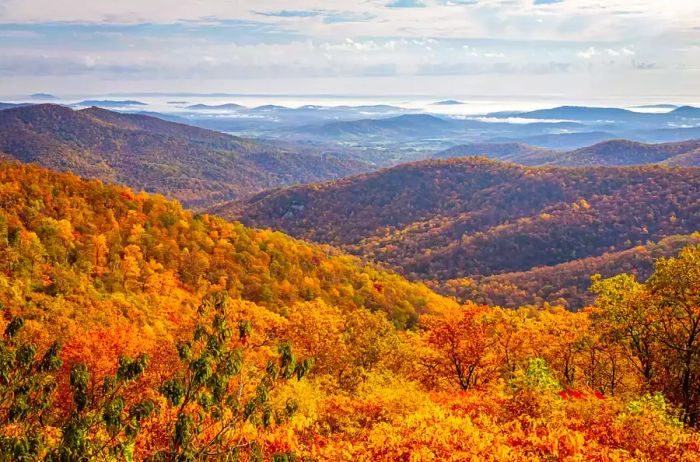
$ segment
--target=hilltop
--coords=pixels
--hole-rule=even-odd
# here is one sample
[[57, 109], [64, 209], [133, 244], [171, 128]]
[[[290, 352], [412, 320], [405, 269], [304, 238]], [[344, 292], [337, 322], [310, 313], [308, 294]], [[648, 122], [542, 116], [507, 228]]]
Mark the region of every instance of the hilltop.
[[497, 160], [507, 161], [525, 165], [575, 166], [579, 167], [592, 166], [627, 166], [657, 164], [681, 166], [700, 166], [700, 140], [693, 140], [667, 143], [649, 144], [622, 139], [613, 139], [570, 151], [558, 151], [540, 148], [520, 143], [487, 143], [459, 145], [433, 154], [430, 158], [443, 159], [472, 156], [482, 156]]

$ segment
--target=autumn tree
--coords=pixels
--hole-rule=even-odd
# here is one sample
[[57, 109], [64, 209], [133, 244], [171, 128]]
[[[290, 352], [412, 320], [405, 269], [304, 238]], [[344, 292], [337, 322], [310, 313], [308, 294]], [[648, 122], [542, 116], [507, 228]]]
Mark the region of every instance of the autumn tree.
[[500, 365], [500, 358], [495, 356], [493, 348], [497, 341], [494, 332], [493, 326], [486, 317], [489, 307], [468, 304], [461, 308], [448, 309], [436, 315], [425, 315], [421, 317], [421, 326], [426, 329], [425, 340], [433, 351], [433, 356], [422, 359], [427, 368], [443, 378], [455, 383], [463, 391], [485, 383], [494, 378]]
[[290, 398], [282, 409], [273, 408], [270, 395], [279, 383], [295, 378], [300, 381], [311, 368], [311, 360], [297, 361], [289, 343], [279, 344], [277, 361], [269, 360], [261, 371], [246, 362], [246, 350], [256, 347], [249, 344], [253, 323], [244, 319], [233, 325], [228, 310], [228, 297], [222, 293], [215, 293], [205, 298], [199, 310], [199, 316], [211, 322], [196, 325], [191, 341], [177, 343], [177, 349], [182, 369], [162, 384], [160, 391], [173, 409], [164, 411], [170, 420], [163, 425], [170, 430], [170, 448], [153, 455], [152, 461], [185, 461], [237, 456], [241, 453], [259, 453], [261, 449], [253, 433], [246, 433], [247, 429], [265, 430], [286, 420], [296, 412], [297, 404]]
[[42, 430], [44, 418], [50, 413], [57, 386], [56, 371], [63, 365], [58, 355], [61, 346], [56, 342], [49, 347], [41, 357], [37, 357], [37, 347], [33, 344], [20, 341], [17, 336], [25, 321], [18, 317], [13, 319], [7, 324], [0, 346], [0, 460], [23, 460], [41, 456], [47, 442]]
[[54, 342], [41, 357], [37, 357], [37, 347], [30, 343], [19, 341], [18, 334], [24, 323], [23, 318], [14, 318], [6, 327], [0, 346], [0, 459], [5, 460], [32, 460], [61, 461], [84, 460], [133, 460], [134, 445], [143, 421], [154, 411], [155, 403], [148, 398], [128, 405], [124, 393], [125, 389], [143, 374], [147, 363], [145, 354], [137, 359], [120, 358], [116, 374], [105, 377], [102, 386], [95, 390], [88, 387], [91, 377], [87, 367], [80, 362], [72, 366], [68, 383], [73, 403], [67, 416], [61, 415], [56, 400], [62, 398], [57, 392], [58, 385], [57, 375], [63, 361], [59, 358], [60, 345]]
[[654, 273], [645, 284], [637, 283], [632, 276], [622, 275], [606, 280], [595, 279], [593, 288], [599, 295], [597, 303], [601, 319], [613, 335], [611, 341], [621, 342], [627, 350], [642, 378], [646, 387], [662, 391], [674, 402], [683, 407], [684, 420], [691, 425], [697, 425], [700, 410], [697, 403], [700, 396], [700, 247], [687, 247], [675, 258], [659, 258]]
[[685, 413], [684, 418], [690, 425], [696, 425], [698, 421], [700, 393], [700, 247], [688, 247], [681, 251], [677, 258], [661, 258], [657, 263], [656, 270], [647, 283], [649, 290], [656, 302], [653, 306], [658, 331], [657, 336], [663, 347], [662, 352], [669, 381], [674, 385], [673, 394], [682, 405]]
[[596, 304], [598, 317], [595, 326], [596, 330], [606, 337], [608, 342], [621, 344], [625, 355], [640, 376], [645, 388], [649, 389], [656, 375], [657, 357], [659, 352], [656, 336], [656, 327], [653, 310], [650, 309], [653, 301], [645, 285], [636, 281], [633, 275], [622, 274], [611, 278], [603, 280], [599, 275], [594, 276], [591, 290], [597, 294]]

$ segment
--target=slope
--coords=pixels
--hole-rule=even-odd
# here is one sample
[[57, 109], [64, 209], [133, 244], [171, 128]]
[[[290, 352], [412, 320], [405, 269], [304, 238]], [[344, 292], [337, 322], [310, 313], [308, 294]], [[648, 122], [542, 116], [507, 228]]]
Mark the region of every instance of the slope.
[[459, 145], [433, 154], [430, 158], [443, 159], [470, 156], [482, 156], [497, 160], [513, 162], [524, 165], [581, 166], [628, 166], [654, 164], [661, 164], [681, 166], [700, 166], [700, 140], [693, 140], [668, 143], [648, 144], [622, 139], [615, 139], [598, 143], [571, 151], [561, 152], [539, 148], [519, 143], [492, 143]]
[[364, 163], [350, 159], [312, 152], [298, 152], [280, 148], [272, 144], [243, 139], [212, 131], [166, 121], [143, 115], [122, 114], [98, 108], [90, 108], [78, 111], [55, 105], [46, 104], [3, 110], [0, 114], [0, 150], [8, 158], [34, 163], [61, 171], [71, 171], [81, 176], [122, 184], [152, 192], [156, 191], [178, 199], [188, 206], [197, 206], [240, 197], [271, 187], [317, 181], [366, 171], [370, 168]]
[[670, 235], [691, 233], [700, 227], [700, 169], [653, 166], [622, 168], [586, 168], [526, 167], [473, 158], [427, 161], [403, 165], [375, 173], [322, 184], [263, 193], [241, 203], [218, 206], [212, 212], [241, 220], [246, 224], [283, 230], [297, 237], [333, 244], [353, 253], [387, 264], [412, 278], [445, 280], [474, 275], [490, 275], [527, 270], [537, 266], [547, 266], [625, 249]]
[[512, 308], [528, 305], [540, 305], [546, 303], [563, 305], [570, 309], [579, 309], [591, 305], [595, 299], [595, 295], [589, 291], [592, 275], [599, 274], [606, 279], [622, 272], [635, 274], [640, 281], [644, 281], [653, 273], [656, 259], [674, 257], [686, 246], [695, 246], [700, 244], [700, 234], [696, 233], [690, 235], [671, 236], [664, 238], [657, 243], [651, 243], [616, 252], [608, 252], [599, 256], [584, 258], [552, 266], [537, 267], [527, 271], [501, 274], [493, 276], [455, 279], [434, 285], [436, 290], [459, 299]]
[[549, 165], [570, 166], [592, 166], [596, 165], [609, 166], [643, 165], [647, 164], [662, 163], [673, 165], [682, 165], [689, 166], [694, 165], [690, 159], [685, 163], [678, 163], [686, 154], [698, 151], [700, 147], [700, 140], [671, 143], [647, 144], [624, 140], [612, 140], [563, 154], [548, 163]]
[[436, 153], [431, 156], [432, 159], [445, 159], [474, 156], [485, 157], [496, 160], [512, 162], [518, 163], [524, 165], [537, 165], [546, 163], [560, 154], [556, 151], [550, 150], [524, 144], [520, 143], [474, 143], [472, 144], [458, 145], [453, 147]]
[[279, 313], [298, 301], [321, 300], [345, 310], [364, 308], [384, 312], [398, 327], [413, 326], [419, 313], [431, 310], [431, 306], [449, 302], [424, 287], [361, 264], [354, 258], [343, 256], [332, 250], [294, 240], [280, 233], [253, 230], [209, 216], [195, 215], [183, 210], [177, 202], [115, 186], [105, 186], [96, 181], [85, 181], [69, 174], [55, 173], [36, 166], [0, 162], [0, 303], [8, 316], [14, 313], [63, 333], [89, 327], [130, 324], [142, 331], [164, 335], [175, 332], [174, 325], [190, 322], [202, 293], [224, 289], [231, 297], [255, 303]]

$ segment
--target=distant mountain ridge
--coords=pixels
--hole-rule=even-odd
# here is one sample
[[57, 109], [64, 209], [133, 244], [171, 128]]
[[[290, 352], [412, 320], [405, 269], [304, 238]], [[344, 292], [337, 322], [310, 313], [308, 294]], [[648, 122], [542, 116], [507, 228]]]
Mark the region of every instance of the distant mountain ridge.
[[629, 166], [653, 164], [660, 164], [676, 166], [700, 166], [700, 140], [667, 143], [649, 144], [626, 140], [617, 139], [604, 141], [590, 146], [566, 152], [544, 149], [520, 143], [486, 143], [461, 145], [433, 154], [430, 158], [443, 159], [471, 156], [482, 156], [501, 161], [506, 161], [533, 166]]
[[575, 106], [559, 106], [559, 107], [522, 112], [501, 112], [488, 114], [494, 117], [509, 117], [516, 116], [521, 118], [551, 120], [551, 119], [574, 120], [608, 120], [617, 121], [646, 120], [653, 121], [664, 120], [669, 118], [684, 117], [700, 118], [700, 108], [689, 106], [676, 107], [668, 112], [657, 113], [643, 112], [639, 112], [621, 108], [603, 107]]
[[147, 104], [139, 101], [133, 100], [85, 100], [74, 104], [71, 106], [78, 107], [92, 107], [92, 106], [104, 108], [119, 108], [124, 107], [143, 106], [147, 106]]
[[95, 178], [173, 197], [190, 206], [199, 206], [248, 195], [272, 187], [324, 180], [370, 170], [364, 162], [311, 151], [298, 152], [280, 148], [274, 144], [235, 137], [222, 133], [142, 115], [124, 114], [94, 107], [77, 111], [59, 105], [44, 104], [0, 110], [0, 150], [5, 158], [34, 163], [60, 171], [71, 171], [83, 177]]
[[394, 117], [377, 119], [365, 119], [350, 121], [330, 122], [317, 127], [309, 127], [305, 132], [331, 137], [354, 136], [358, 137], [383, 135], [395, 136], [409, 134], [414, 136], [423, 135], [429, 135], [437, 131], [441, 132], [456, 129], [455, 121], [426, 114], [407, 114]]
[[10, 103], [0, 102], [0, 110], [10, 109], [18, 107], [27, 106], [31, 104], [27, 103]]
[[244, 108], [244, 106], [238, 104], [232, 103], [227, 103], [225, 104], [214, 105], [200, 104], [190, 105], [186, 107], [186, 109], [193, 110], [233, 110], [237, 109]]

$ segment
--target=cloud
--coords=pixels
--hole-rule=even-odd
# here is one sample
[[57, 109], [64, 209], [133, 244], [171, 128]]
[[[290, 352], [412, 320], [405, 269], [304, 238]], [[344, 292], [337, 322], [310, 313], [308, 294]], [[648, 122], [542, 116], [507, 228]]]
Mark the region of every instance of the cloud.
[[[200, 0], [196, 2], [173, 2], [169, 0], [96, 0], [86, 3], [81, 0], [0, 0], [0, 89], [12, 78], [19, 81], [30, 77], [50, 81], [51, 76], [81, 76], [96, 81], [143, 78], [159, 80], [197, 78], [205, 85], [210, 81], [232, 77], [277, 79], [355, 76], [476, 75], [568, 75], [559, 82], [564, 89], [574, 84], [572, 76], [598, 74], [598, 81], [664, 74], [657, 82], [695, 81], [700, 63], [700, 51], [693, 47], [700, 39], [700, 3], [696, 0], [455, 0], [334, 0], [261, 0], [254, 2], [223, 0]], [[488, 78], [483, 79], [487, 88], [492, 84]], [[655, 72], [638, 72], [652, 68]]]
[[423, 8], [427, 5], [421, 0], [395, 0], [385, 5], [389, 8]]
[[587, 50], [579, 51], [576, 55], [581, 58], [585, 60], [589, 60], [595, 57], [607, 56], [610, 57], [633, 56], [637, 53], [631, 49], [626, 47], [622, 47], [618, 49], [609, 48], [603, 49], [598, 49], [595, 47], [589, 47]]
[[0, 29], [0, 37], [11, 38], [23, 38], [21, 39], [36, 38], [40, 36], [37, 32], [29, 30], [4, 30]]
[[590, 59], [595, 56], [599, 55], [598, 49], [597, 51], [595, 47], [589, 47], [587, 50], [581, 51], [577, 53], [577, 56], [586, 60]]
[[332, 24], [347, 23], [369, 21], [373, 20], [376, 16], [366, 13], [332, 13], [324, 16], [323, 22], [326, 24]]
[[318, 11], [310, 10], [281, 10], [279, 11], [272, 11], [264, 12], [256, 11], [255, 14], [271, 17], [290, 18], [297, 18], [312, 17], [321, 15], [322, 13]]

